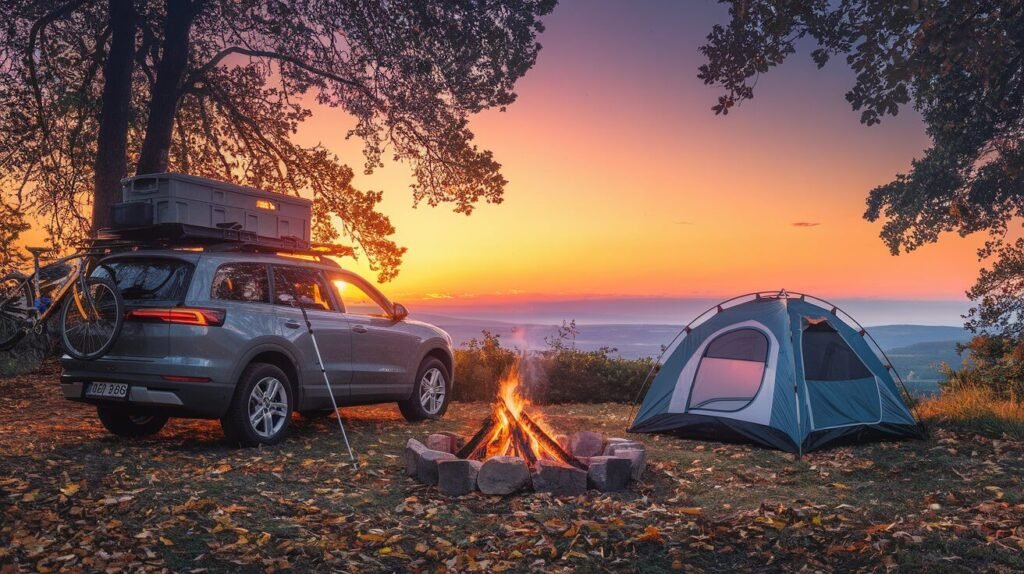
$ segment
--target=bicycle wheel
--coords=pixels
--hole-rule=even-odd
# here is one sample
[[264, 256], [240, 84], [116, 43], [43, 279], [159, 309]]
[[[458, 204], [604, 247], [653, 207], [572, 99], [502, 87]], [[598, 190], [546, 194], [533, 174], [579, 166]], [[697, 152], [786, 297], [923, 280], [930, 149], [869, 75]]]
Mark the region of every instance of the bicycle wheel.
[[104, 279], [92, 277], [86, 280], [86, 291], [82, 290], [81, 283], [76, 283], [65, 297], [65, 301], [61, 311], [61, 335], [65, 350], [71, 357], [81, 360], [95, 360], [106, 354], [113, 345], [119, 335], [124, 322], [125, 304], [116, 286], [111, 282]]
[[32, 297], [30, 288], [25, 276], [18, 274], [10, 274], [0, 279], [0, 351], [12, 349], [26, 334], [33, 314]]

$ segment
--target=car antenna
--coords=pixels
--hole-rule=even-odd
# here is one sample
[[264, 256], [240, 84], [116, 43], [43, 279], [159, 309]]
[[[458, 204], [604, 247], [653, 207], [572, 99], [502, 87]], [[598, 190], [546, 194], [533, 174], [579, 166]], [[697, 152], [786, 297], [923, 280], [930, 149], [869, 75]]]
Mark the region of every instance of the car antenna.
[[292, 306], [297, 306], [300, 310], [308, 332], [311, 338], [318, 363], [325, 384], [347, 449], [354, 468], [358, 471], [358, 463], [349, 442], [347, 435], [337, 403], [332, 390], [315, 334], [305, 308], [293, 292]]

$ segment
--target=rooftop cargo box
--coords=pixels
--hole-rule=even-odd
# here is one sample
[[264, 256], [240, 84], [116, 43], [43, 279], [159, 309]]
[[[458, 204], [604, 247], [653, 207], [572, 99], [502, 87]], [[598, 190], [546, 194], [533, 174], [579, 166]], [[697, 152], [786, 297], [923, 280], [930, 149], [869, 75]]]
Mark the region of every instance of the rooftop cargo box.
[[215, 236], [227, 231], [239, 232], [243, 235], [308, 245], [310, 240], [311, 201], [302, 198], [179, 173], [160, 173], [123, 179], [123, 203], [114, 206], [113, 225], [115, 230], [143, 230], [147, 227], [183, 229], [186, 234], [191, 231], [201, 236]]

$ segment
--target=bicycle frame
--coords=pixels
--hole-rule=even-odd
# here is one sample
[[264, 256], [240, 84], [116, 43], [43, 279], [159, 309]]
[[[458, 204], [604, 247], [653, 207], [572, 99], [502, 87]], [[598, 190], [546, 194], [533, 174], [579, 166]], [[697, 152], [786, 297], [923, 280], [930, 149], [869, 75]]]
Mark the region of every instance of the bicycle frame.
[[[40, 264], [38, 252], [33, 252], [33, 275], [25, 280], [31, 282], [32, 302], [35, 315], [33, 326], [44, 323], [59, 307], [64, 298], [77, 282], [80, 288], [78, 292], [85, 294], [85, 302], [95, 314], [94, 304], [88, 292], [86, 281], [91, 271], [90, 262], [97, 253], [87, 250], [54, 260], [48, 265], [58, 265], [76, 261], [72, 266], [73, 270], [64, 283], [56, 291], [48, 293], [50, 301], [43, 310], [36, 305], [47, 295], [43, 290], [51, 286], [53, 282], [44, 283], [40, 277]], [[76, 297], [76, 305], [84, 318], [89, 314], [83, 304], [82, 298]]]

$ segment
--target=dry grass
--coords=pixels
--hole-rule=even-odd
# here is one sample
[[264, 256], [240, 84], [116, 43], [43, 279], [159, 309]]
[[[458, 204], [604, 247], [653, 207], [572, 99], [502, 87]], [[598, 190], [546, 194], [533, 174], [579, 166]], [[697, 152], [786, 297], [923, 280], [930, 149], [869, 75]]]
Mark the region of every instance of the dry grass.
[[1024, 439], [1024, 403], [1016, 400], [999, 398], [990, 390], [979, 387], [961, 387], [954, 390], [947, 390], [940, 395], [922, 402], [917, 406], [918, 412], [927, 420], [950, 426], [998, 437], [1004, 435], [1019, 439]]

